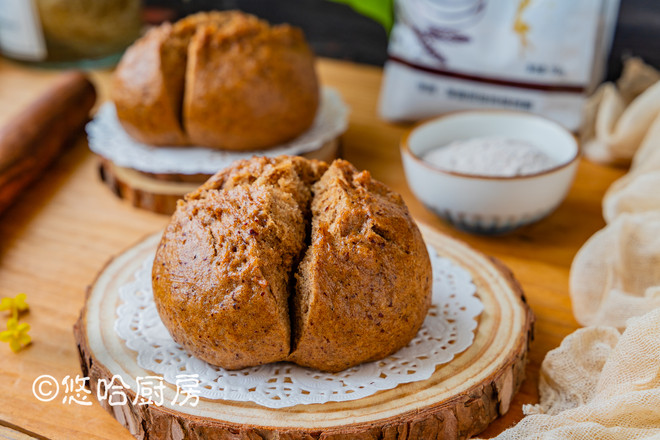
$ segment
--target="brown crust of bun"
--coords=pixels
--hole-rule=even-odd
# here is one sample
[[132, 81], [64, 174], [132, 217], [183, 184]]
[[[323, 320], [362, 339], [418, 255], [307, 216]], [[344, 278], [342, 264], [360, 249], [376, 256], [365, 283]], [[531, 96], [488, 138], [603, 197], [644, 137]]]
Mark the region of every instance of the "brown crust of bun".
[[[284, 360], [326, 371], [338, 371], [363, 362], [380, 359], [406, 345], [417, 333], [427, 313], [431, 298], [431, 269], [428, 254], [420, 233], [400, 196], [343, 160], [336, 160], [329, 168], [326, 163], [295, 157], [280, 156], [274, 159], [261, 157], [239, 162], [214, 176], [180, 202], [164, 234], [157, 252], [153, 270], [154, 299], [161, 317], [175, 340], [196, 356], [213, 364], [232, 369]], [[311, 223], [311, 237], [305, 237]]]
[[309, 128], [313, 122], [319, 102], [319, 88], [314, 66], [314, 57], [299, 29], [286, 25], [273, 26], [251, 15], [235, 11], [194, 14], [172, 25], [166, 23], [150, 31], [127, 50], [115, 73], [112, 96], [118, 110], [118, 117], [128, 133], [141, 142], [160, 146], [190, 144], [229, 150], [253, 150], [269, 148], [295, 138]]
[[319, 100], [317, 79], [314, 72], [313, 57], [300, 31], [287, 25], [271, 27], [258, 19], [235, 19], [230, 25], [219, 28], [212, 24], [199, 28], [190, 44], [184, 108], [185, 129], [192, 143], [231, 150], [254, 150], [283, 143], [296, 137], [311, 126]]
[[175, 340], [196, 357], [228, 369], [235, 369], [282, 360], [290, 353], [290, 327], [288, 307], [288, 280], [304, 246], [305, 220], [299, 202], [310, 203], [291, 193], [303, 184], [291, 162], [302, 162], [301, 158], [276, 160], [266, 159], [250, 163], [251, 167], [235, 166], [219, 174], [211, 181], [179, 202], [177, 209], [160, 242], [153, 268], [154, 299], [161, 318]]
[[361, 363], [384, 358], [407, 344], [417, 333], [425, 318], [431, 303], [431, 267], [429, 257], [420, 232], [400, 196], [372, 178], [367, 171], [358, 172], [351, 164], [343, 160], [337, 160], [313, 187], [314, 197], [312, 204], [312, 241], [296, 274], [296, 293], [294, 297], [294, 346], [288, 359], [300, 365], [327, 371], [340, 371]]
[[117, 115], [123, 127], [130, 136], [141, 142], [154, 145], [184, 145], [188, 143], [187, 137], [183, 131], [181, 119], [181, 106], [183, 94], [183, 82], [185, 70], [186, 46], [174, 33], [172, 27], [168, 22], [158, 27], [151, 29], [146, 35], [128, 48], [117, 67], [112, 82], [111, 97], [115, 104]]

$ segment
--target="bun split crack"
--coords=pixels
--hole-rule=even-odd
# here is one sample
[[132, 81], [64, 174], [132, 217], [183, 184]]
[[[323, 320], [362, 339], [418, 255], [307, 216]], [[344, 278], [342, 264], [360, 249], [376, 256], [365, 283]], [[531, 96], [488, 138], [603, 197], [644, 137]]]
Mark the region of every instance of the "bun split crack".
[[417, 333], [427, 315], [431, 299], [431, 266], [424, 242], [401, 197], [363, 171], [359, 172], [347, 161], [337, 160], [331, 164], [297, 157], [280, 156], [276, 158], [256, 158], [238, 162], [217, 174], [179, 203], [159, 245], [153, 267], [153, 291], [158, 312], [175, 341], [196, 357], [227, 369], [236, 369], [279, 361], [287, 361], [324, 371], [337, 372], [361, 363], [384, 358], [407, 344]]
[[300, 29], [285, 24], [272, 26], [254, 16], [237, 11], [196, 13], [173, 24], [167, 23], [152, 29], [127, 50], [114, 73], [112, 95], [120, 122], [130, 136], [143, 143], [159, 146], [194, 145], [227, 150], [256, 150], [275, 146], [297, 137], [313, 124], [319, 101], [319, 88], [314, 66], [314, 57]]

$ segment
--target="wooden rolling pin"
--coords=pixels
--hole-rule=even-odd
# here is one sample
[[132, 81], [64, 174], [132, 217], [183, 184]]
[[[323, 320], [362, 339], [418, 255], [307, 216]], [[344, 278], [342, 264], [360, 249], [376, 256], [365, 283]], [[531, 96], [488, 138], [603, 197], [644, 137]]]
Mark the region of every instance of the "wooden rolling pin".
[[41, 176], [46, 168], [59, 154], [68, 143], [73, 140], [88, 119], [90, 111], [96, 101], [96, 93], [94, 87], [84, 74], [75, 71], [64, 73], [56, 80], [51, 88], [23, 111], [0, 128], [0, 215], [13, 202], [23, 189]]

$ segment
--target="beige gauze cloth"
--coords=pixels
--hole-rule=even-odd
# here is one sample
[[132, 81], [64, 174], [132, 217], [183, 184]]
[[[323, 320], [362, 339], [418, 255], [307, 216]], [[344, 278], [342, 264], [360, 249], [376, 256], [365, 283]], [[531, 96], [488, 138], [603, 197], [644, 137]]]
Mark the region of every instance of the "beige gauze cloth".
[[[624, 329], [628, 318], [641, 315], [652, 309], [660, 306], [660, 114], [648, 124], [637, 124], [638, 133], [617, 130], [623, 127], [632, 127], [633, 118], [623, 125], [618, 125], [624, 117], [637, 113], [640, 121], [650, 121], [649, 114], [656, 114], [660, 109], [660, 73], [635, 58], [627, 62], [624, 73], [618, 83], [622, 94], [631, 103], [621, 115], [614, 131], [624, 139], [626, 134], [633, 139], [641, 139], [635, 150], [630, 171], [609, 188], [603, 200], [603, 215], [608, 225], [589, 239], [579, 251], [572, 264], [570, 275], [570, 291], [575, 319], [582, 325], [607, 325]], [[609, 152], [623, 152], [610, 144]], [[604, 97], [599, 112], [606, 106]]]
[[548, 440], [561, 439], [584, 440], [606, 439], [611, 440], [660, 439], [660, 309], [656, 309], [640, 317], [631, 319], [622, 336], [614, 327], [592, 327], [580, 329], [565, 338], [558, 348], [549, 352], [542, 364], [539, 388], [541, 402], [537, 405], [527, 405], [523, 408], [527, 416], [514, 427], [500, 434], [496, 439], [501, 440], [541, 439]]
[[650, 211], [644, 213], [619, 215], [614, 221], [591, 237], [578, 252], [571, 266], [569, 285], [574, 314], [578, 322], [583, 325], [607, 325], [623, 329], [630, 317], [638, 316], [660, 306], [660, 211]]
[[601, 85], [587, 103], [580, 138], [585, 157], [593, 161], [607, 164], [628, 165], [636, 152], [644, 141], [651, 125], [659, 123], [660, 109], [660, 73], [637, 58], [631, 58], [625, 64], [621, 77], [616, 84], [608, 83]]
[[541, 366], [539, 386], [540, 404], [523, 407], [526, 417], [514, 427], [497, 436], [499, 440], [540, 439], [612, 440], [645, 439], [660, 440], [660, 74], [637, 60], [630, 60], [616, 86], [610, 84], [603, 86], [590, 104], [591, 132], [586, 133], [585, 152], [589, 158], [609, 163], [633, 163], [630, 172], [612, 185], [603, 200], [603, 213], [608, 225], [585, 242], [574, 259], [570, 274], [570, 291], [575, 317], [583, 325], [587, 326], [566, 337], [558, 348], [549, 352]]
[[660, 210], [660, 116], [651, 125], [645, 135], [644, 140], [633, 157], [632, 164], [629, 172], [610, 186], [603, 200], [603, 216], [608, 223], [613, 222], [616, 217], [623, 213], [637, 213]]

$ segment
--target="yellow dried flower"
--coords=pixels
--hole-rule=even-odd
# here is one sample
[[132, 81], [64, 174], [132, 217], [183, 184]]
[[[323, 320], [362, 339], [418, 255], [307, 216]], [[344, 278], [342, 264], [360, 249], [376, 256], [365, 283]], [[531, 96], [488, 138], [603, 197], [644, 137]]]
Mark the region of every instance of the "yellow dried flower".
[[7, 323], [7, 330], [0, 332], [0, 341], [4, 342], [8, 342], [10, 347], [13, 352], [17, 352], [27, 345], [31, 342], [31, 338], [28, 332], [30, 329], [30, 325], [26, 323], [20, 323], [19, 325], [17, 318], [11, 317]]
[[12, 317], [17, 319], [19, 312], [28, 310], [29, 306], [26, 302], [26, 297], [27, 297], [25, 293], [20, 293], [14, 298], [3, 298], [0, 302], [0, 311], [10, 311]]

